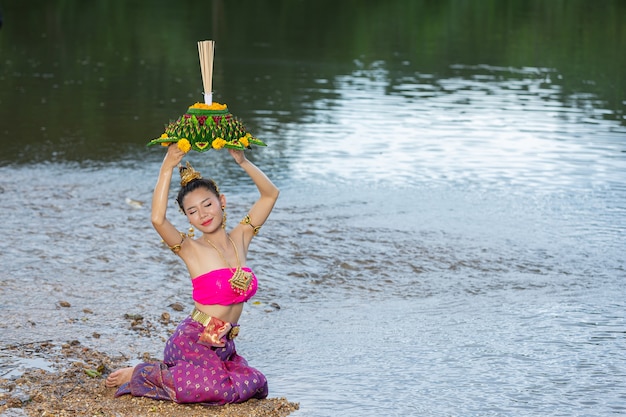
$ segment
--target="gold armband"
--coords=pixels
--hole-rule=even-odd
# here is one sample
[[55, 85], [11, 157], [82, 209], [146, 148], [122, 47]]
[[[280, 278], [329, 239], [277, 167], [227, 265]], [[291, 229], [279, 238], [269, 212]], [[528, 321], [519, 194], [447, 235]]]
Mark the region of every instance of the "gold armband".
[[241, 220], [240, 224], [245, 224], [250, 225], [253, 229], [253, 234], [256, 235], [258, 234], [261, 228], [261, 226], [255, 226], [251, 224], [251, 220], [249, 214], [248, 214]]
[[186, 234], [182, 233], [181, 234], [181, 239], [180, 243], [172, 246], [168, 246], [171, 251], [176, 254], [181, 250], [181, 246], [187, 236]]

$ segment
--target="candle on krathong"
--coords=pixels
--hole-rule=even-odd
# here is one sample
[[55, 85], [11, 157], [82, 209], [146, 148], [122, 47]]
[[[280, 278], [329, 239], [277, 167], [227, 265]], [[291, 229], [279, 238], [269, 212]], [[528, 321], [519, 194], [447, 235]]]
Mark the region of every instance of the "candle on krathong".
[[213, 67], [214, 51], [215, 41], [210, 40], [198, 41], [198, 49], [204, 93], [204, 100], [205, 104], [212, 105], [212, 87]]

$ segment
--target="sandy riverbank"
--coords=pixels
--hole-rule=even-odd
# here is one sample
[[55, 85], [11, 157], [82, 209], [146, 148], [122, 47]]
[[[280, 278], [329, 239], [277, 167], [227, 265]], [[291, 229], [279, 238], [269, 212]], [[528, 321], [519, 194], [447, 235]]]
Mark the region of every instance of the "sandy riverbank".
[[0, 416], [146, 416], [165, 415], [173, 417], [182, 417], [207, 416], [211, 417], [242, 416], [260, 417], [264, 416], [279, 417], [286, 416], [300, 407], [297, 403], [291, 403], [283, 398], [271, 398], [263, 400], [250, 400], [245, 403], [214, 407], [207, 407], [200, 405], [183, 405], [169, 402], [126, 396], [114, 398], [114, 389], [105, 388], [104, 378], [113, 370], [125, 365], [126, 358], [116, 358], [83, 346], [78, 342], [66, 343], [60, 346], [50, 341], [4, 347], [4, 353], [8, 352], [17, 359], [36, 356], [43, 357], [52, 365], [52, 370], [36, 369], [27, 370], [18, 378], [0, 379]]

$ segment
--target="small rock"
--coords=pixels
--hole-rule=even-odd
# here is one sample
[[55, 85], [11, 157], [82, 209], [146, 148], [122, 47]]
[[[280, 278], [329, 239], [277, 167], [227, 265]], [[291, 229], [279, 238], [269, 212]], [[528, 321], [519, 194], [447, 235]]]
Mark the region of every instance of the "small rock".
[[176, 311], [182, 311], [184, 310], [184, 306], [180, 303], [176, 302], [177, 303], [170, 304], [169, 307]]
[[69, 302], [65, 301], [59, 301], [59, 306], [62, 307], [67, 308], [71, 307], [71, 304]]

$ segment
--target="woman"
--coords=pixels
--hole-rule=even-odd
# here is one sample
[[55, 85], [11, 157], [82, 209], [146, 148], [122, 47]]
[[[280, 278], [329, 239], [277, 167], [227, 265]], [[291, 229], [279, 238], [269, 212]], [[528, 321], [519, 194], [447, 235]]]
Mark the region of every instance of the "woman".
[[181, 184], [177, 202], [193, 228], [203, 233], [199, 238], [179, 232], [166, 217], [167, 202], [173, 169], [179, 165], [185, 153], [175, 145], [170, 145], [161, 167], [152, 202], [152, 224], [163, 240], [185, 263], [192, 279], [195, 308], [192, 314], [181, 322], [164, 347], [164, 363], [143, 363], [136, 366], [120, 369], [110, 374], [106, 380], [106, 387], [119, 387], [115, 396], [129, 394], [184, 403], [196, 402], [211, 404], [221, 404], [243, 402], [251, 398], [265, 398], [268, 393], [266, 377], [257, 370], [248, 366], [247, 361], [236, 353], [234, 339], [239, 329], [237, 323], [243, 310], [243, 303], [253, 296], [257, 288], [257, 280], [251, 270], [245, 266], [248, 247], [252, 239], [269, 216], [280, 192], [260, 169], [247, 160], [243, 152], [229, 149], [230, 154], [257, 186], [260, 196], [243, 220], [227, 234], [226, 229], [226, 199], [212, 180], [205, 179], [189, 165], [180, 168]]

